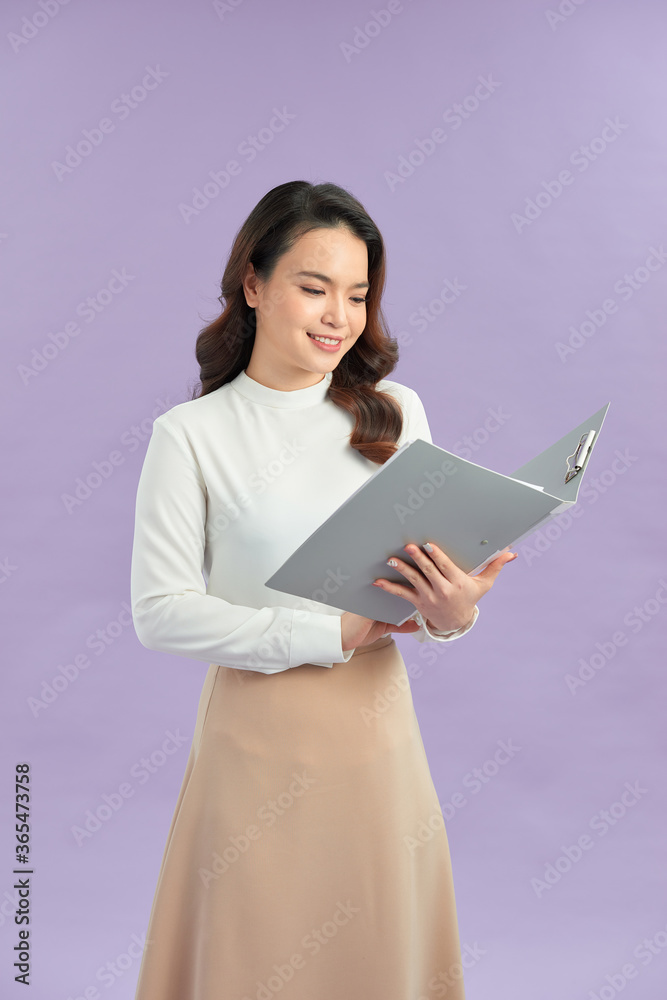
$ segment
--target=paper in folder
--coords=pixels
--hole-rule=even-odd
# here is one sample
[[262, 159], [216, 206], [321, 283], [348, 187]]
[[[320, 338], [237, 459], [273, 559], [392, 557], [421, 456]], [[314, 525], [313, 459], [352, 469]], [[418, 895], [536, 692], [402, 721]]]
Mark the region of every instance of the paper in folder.
[[413, 603], [373, 586], [373, 580], [381, 578], [407, 585], [406, 577], [385, 563], [393, 554], [416, 568], [416, 564], [402, 548], [408, 543], [435, 542], [465, 573], [477, 573], [506, 547], [512, 545], [576, 502], [583, 475], [610, 403], [510, 476], [489, 470], [419, 438], [407, 442], [298, 547], [264, 585], [279, 591], [399, 626], [416, 612]]

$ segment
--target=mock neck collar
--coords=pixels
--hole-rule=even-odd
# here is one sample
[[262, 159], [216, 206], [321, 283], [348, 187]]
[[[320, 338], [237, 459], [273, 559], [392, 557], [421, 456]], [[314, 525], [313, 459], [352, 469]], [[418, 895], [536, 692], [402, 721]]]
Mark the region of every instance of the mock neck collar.
[[325, 373], [324, 377], [317, 383], [298, 390], [280, 390], [266, 386], [247, 375], [245, 368], [229, 383], [238, 393], [253, 402], [271, 407], [296, 409], [315, 405], [325, 400], [332, 377], [332, 372]]

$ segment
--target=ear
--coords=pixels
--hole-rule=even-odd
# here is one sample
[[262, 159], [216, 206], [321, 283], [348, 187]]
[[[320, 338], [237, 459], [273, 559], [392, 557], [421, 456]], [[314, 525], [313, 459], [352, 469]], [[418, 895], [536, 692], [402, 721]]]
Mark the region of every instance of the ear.
[[243, 288], [247, 304], [251, 308], [255, 307], [257, 303], [257, 289], [258, 279], [253, 264], [249, 261], [243, 281]]

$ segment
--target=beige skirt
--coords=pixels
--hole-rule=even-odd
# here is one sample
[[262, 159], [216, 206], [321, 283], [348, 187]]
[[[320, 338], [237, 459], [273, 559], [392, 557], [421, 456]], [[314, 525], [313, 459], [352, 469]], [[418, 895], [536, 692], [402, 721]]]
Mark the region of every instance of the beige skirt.
[[396, 1000], [464, 1000], [463, 976], [449, 845], [413, 705], [405, 664], [395, 640], [390, 635], [355, 651], [350, 660], [327, 668], [307, 664], [271, 675], [211, 664], [202, 690], [190, 753], [167, 839], [150, 917], [135, 1000]]

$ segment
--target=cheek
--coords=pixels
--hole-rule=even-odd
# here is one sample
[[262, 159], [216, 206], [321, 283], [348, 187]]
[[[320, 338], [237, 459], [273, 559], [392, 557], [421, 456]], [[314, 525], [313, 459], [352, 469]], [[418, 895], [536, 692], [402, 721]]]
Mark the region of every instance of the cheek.
[[312, 326], [314, 320], [318, 318], [317, 307], [313, 302], [302, 300], [291, 302], [285, 312], [286, 321], [292, 328], [298, 331], [304, 330]]
[[283, 308], [278, 315], [277, 309], [274, 322], [276, 330], [280, 338], [289, 338], [297, 342], [301, 337], [303, 331], [308, 328], [308, 317], [301, 311], [292, 306], [288, 309]]

